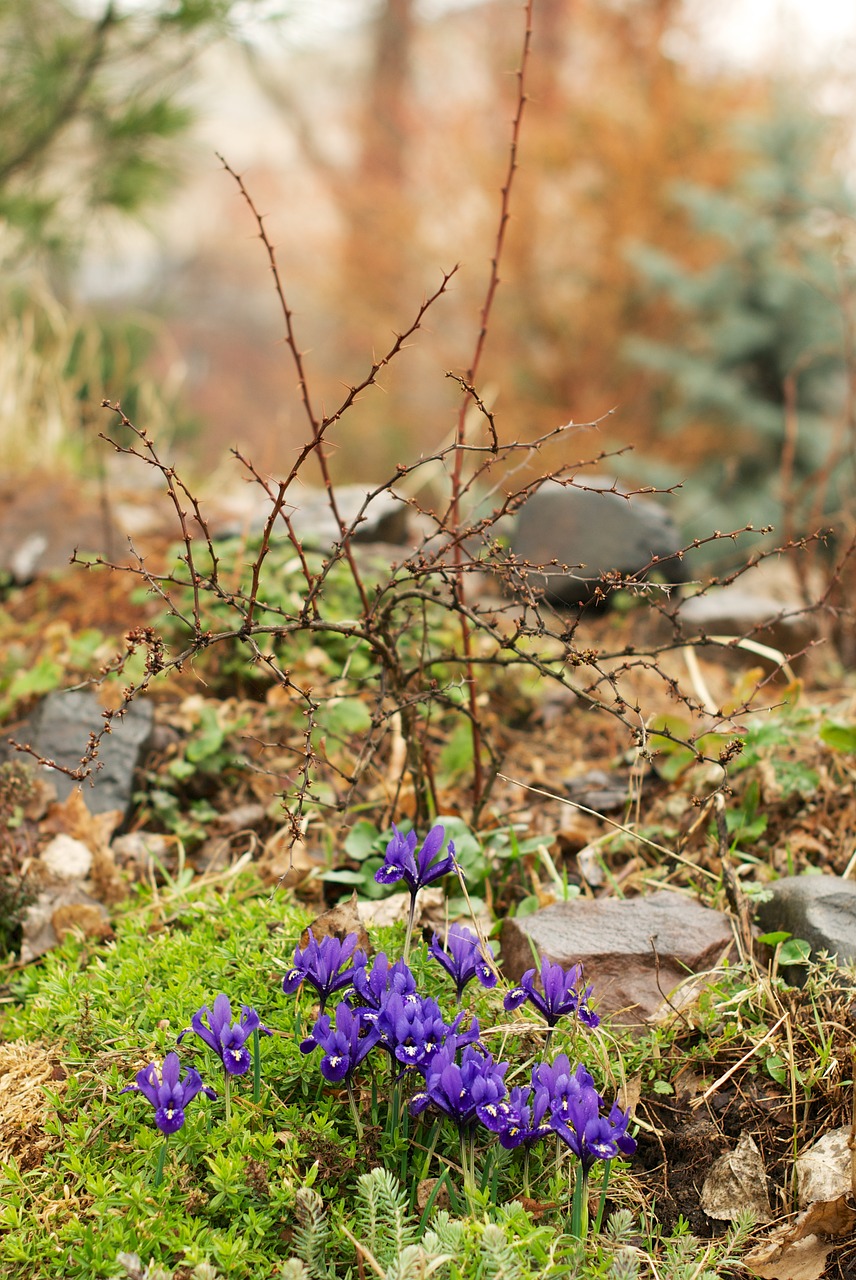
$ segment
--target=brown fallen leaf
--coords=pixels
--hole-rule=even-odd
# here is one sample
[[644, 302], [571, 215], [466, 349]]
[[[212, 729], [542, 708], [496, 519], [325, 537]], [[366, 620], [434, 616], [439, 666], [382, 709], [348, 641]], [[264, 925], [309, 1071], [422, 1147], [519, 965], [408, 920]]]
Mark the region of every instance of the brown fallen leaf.
[[745, 1267], [755, 1275], [767, 1280], [819, 1280], [824, 1273], [827, 1259], [832, 1247], [829, 1243], [820, 1241], [814, 1234], [798, 1241], [773, 1244], [772, 1240], [746, 1254], [742, 1260]]
[[856, 1210], [844, 1195], [833, 1200], [816, 1202], [801, 1213], [791, 1223], [782, 1225], [770, 1234], [766, 1241], [745, 1255], [743, 1262], [748, 1269], [765, 1280], [818, 1280], [824, 1273], [827, 1258], [833, 1247], [828, 1237], [850, 1234], [856, 1224]]
[[358, 937], [358, 946], [367, 951], [369, 947], [369, 938], [359, 912], [357, 895], [355, 890], [347, 902], [340, 903], [330, 910], [319, 915], [302, 934], [300, 940], [301, 948], [305, 947], [309, 940], [309, 930], [319, 940], [325, 936], [332, 936], [343, 940], [349, 933], [356, 933]]
[[51, 915], [51, 924], [60, 943], [68, 933], [74, 930], [78, 930], [88, 937], [103, 939], [112, 936], [112, 929], [100, 904], [70, 903], [58, 907]]
[[275, 885], [280, 888], [293, 888], [305, 881], [311, 872], [320, 870], [323, 864], [321, 860], [313, 856], [303, 845], [292, 843], [290, 828], [283, 827], [272, 835], [266, 842], [261, 856], [256, 863], [256, 868], [263, 882], [268, 885]]
[[45, 830], [67, 835], [87, 846], [92, 854], [92, 865], [88, 876], [94, 895], [102, 902], [111, 903], [123, 900], [127, 895], [126, 885], [116, 868], [110, 839], [124, 817], [120, 809], [97, 814], [90, 813], [81, 788], [77, 786], [65, 800], [50, 806], [44, 824]]

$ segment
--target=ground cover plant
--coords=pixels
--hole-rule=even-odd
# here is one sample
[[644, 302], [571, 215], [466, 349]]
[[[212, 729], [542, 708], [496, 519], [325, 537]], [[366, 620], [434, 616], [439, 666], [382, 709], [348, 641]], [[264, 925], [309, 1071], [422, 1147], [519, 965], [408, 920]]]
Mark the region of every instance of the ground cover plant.
[[[740, 1273], [754, 1223], [738, 1209], [727, 1228], [699, 1204], [710, 1162], [748, 1131], [761, 1137], [776, 1215], [793, 1210], [793, 1157], [817, 1135], [848, 1121], [852, 1086], [849, 997], [835, 968], [818, 964], [798, 989], [784, 971], [807, 954], [799, 939], [751, 936], [751, 904], [778, 873], [852, 869], [853, 741], [851, 696], [808, 698], [789, 656], [735, 637], [769, 665], [735, 674], [701, 667], [677, 621], [673, 584], [607, 574], [594, 587], [595, 617], [556, 610], [507, 546], [507, 521], [546, 479], [541, 448], [586, 437], [569, 423], [534, 441], [507, 440], [477, 386], [517, 166], [531, 33], [530, 3], [492, 265], [473, 356], [451, 383], [460, 399], [453, 438], [399, 468], [347, 512], [334, 474], [333, 447], [357, 399], [371, 395], [451, 284], [451, 268], [383, 353], [329, 410], [312, 385], [266, 224], [242, 178], [226, 164], [270, 264], [309, 434], [288, 475], [272, 479], [241, 454], [234, 463], [267, 505], [261, 531], [221, 541], [211, 530], [203, 497], [175, 470], [159, 438], [112, 402], [105, 436], [116, 451], [157, 476], [175, 519], [173, 542], [115, 565], [85, 560], [85, 592], [131, 578], [134, 589], [83, 630], [61, 624], [46, 636], [33, 619], [39, 585], [6, 600], [16, 646], [0, 667], [1, 716], [18, 718], [38, 695], [92, 674], [104, 701], [104, 720], [70, 775], [86, 784], [106, 738], [137, 697], [155, 700], [160, 736], [141, 772], [130, 825], [144, 852], [123, 868], [130, 901], [114, 905], [111, 938], [74, 926], [36, 968], [10, 959], [3, 989], [0, 1262], [12, 1280], [30, 1277], [428, 1276], [708, 1277]], [[598, 1013], [598, 993], [582, 972], [538, 958], [514, 986], [503, 980], [496, 931], [501, 919], [597, 889], [620, 898], [669, 885], [733, 913], [740, 950], [692, 999], [635, 1034]], [[48, 834], [66, 830], [75, 811], [41, 801], [33, 751], [18, 733], [15, 765], [0, 776], [0, 887], [11, 918], [2, 945], [17, 953], [29, 898], [26, 869]], [[567, 783], [595, 763], [626, 780], [619, 821], [566, 798]], [[365, 551], [358, 539], [377, 497], [398, 502], [416, 527], [413, 545]], [[331, 545], [313, 548], [296, 530], [297, 493], [315, 467], [335, 528]], [[406, 889], [394, 926], [324, 923], [352, 888], [365, 905], [393, 888]], [[580, 486], [599, 455], [550, 474]], [[711, 533], [709, 542], [743, 545], [748, 529]], [[832, 618], [828, 591], [812, 616]]]
[[[47, 1143], [34, 1167], [35, 1144], [16, 1142], [17, 1156], [4, 1168], [1, 1256], [8, 1276], [118, 1276], [131, 1254], [167, 1275], [348, 1275], [381, 1256], [383, 1275], [446, 1275], [637, 1275], [646, 1248], [674, 1250], [687, 1233], [666, 1242], [619, 1203], [634, 1203], [622, 1156], [633, 1155], [629, 1113], [603, 1105], [583, 1059], [611, 1094], [620, 1087], [613, 1045], [601, 1040], [578, 975], [545, 971], [546, 1012], [527, 977], [517, 989], [498, 991], [490, 950], [473, 935], [452, 933], [446, 954], [454, 979], [421, 942], [407, 958], [388, 963], [406, 944], [402, 927], [378, 932], [371, 964], [351, 939], [312, 936], [292, 951], [305, 917], [292, 904], [278, 921], [268, 894], [247, 877], [223, 882], [215, 908], [208, 890], [147, 891], [124, 913], [115, 944], [97, 949], [74, 938], [49, 958], [42, 973], [26, 970], [14, 984], [15, 1004], [3, 1028], [10, 1048], [61, 1060], [40, 1111], [28, 1115], [31, 1140], [38, 1131]], [[594, 1217], [609, 1224], [604, 1237], [584, 1243], [588, 1180]], [[713, 1251], [725, 1258], [745, 1231], [744, 1223]], [[606, 1204], [599, 1195], [607, 1180], [594, 1171], [616, 1162]], [[464, 953], [476, 954], [475, 981], [464, 982]], [[403, 840], [395, 835], [387, 863], [397, 864]], [[323, 1004], [344, 993], [332, 1020]], [[519, 1011], [536, 998], [540, 1019]], [[190, 1040], [181, 1024], [195, 1005]], [[524, 1166], [526, 1197], [514, 1202]], [[305, 1066], [321, 1050], [320, 1071]]]

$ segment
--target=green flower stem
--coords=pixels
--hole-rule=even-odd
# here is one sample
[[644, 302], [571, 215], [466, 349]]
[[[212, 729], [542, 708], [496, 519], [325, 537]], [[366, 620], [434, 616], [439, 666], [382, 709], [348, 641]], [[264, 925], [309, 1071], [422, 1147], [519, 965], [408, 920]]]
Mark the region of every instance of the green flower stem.
[[416, 901], [417, 893], [412, 893], [411, 899], [407, 927], [404, 947], [403, 952], [403, 959], [406, 965], [408, 961], [414, 924], [415, 916]]
[[475, 1151], [475, 1128], [471, 1126], [467, 1129], [462, 1129], [460, 1133], [461, 1145], [461, 1159], [464, 1182], [464, 1191], [469, 1209], [472, 1214], [476, 1213]]
[[231, 1101], [230, 1090], [231, 1080], [228, 1072], [224, 1072], [224, 1093], [225, 1115], [225, 1119], [228, 1125], [231, 1115]]
[[352, 1117], [354, 1121], [357, 1139], [361, 1143], [363, 1142], [364, 1134], [357, 1107], [352, 1081], [349, 1079], [347, 1082], [347, 1088]]
[[531, 1197], [530, 1184], [530, 1161], [531, 1147], [527, 1142], [524, 1150], [523, 1169], [523, 1194], [527, 1199]]
[[434, 1154], [442, 1123], [442, 1119], [437, 1119], [434, 1123], [431, 1133], [426, 1154], [421, 1173], [421, 1180], [427, 1179], [430, 1164]]
[[165, 1135], [159, 1149], [157, 1163], [154, 1178], [154, 1187], [157, 1188], [162, 1184], [168, 1139]]
[[604, 1164], [604, 1171], [597, 1213], [593, 1227], [593, 1234], [599, 1234], [602, 1225], [606, 1202], [607, 1194], [612, 1162], [608, 1159]]
[[587, 1177], [583, 1171], [582, 1167], [578, 1162], [576, 1172], [572, 1205], [571, 1228], [572, 1237], [579, 1240], [585, 1240], [588, 1229], [588, 1182]]
[[253, 1049], [253, 1101], [257, 1104], [260, 1100], [261, 1071], [260, 1068], [260, 1034], [258, 1028], [252, 1033]]

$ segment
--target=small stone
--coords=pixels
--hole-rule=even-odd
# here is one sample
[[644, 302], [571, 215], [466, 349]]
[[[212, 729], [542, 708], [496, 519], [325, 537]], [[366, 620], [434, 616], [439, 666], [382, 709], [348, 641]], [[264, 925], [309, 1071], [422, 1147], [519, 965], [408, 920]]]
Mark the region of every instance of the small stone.
[[85, 880], [92, 868], [93, 854], [86, 844], [65, 834], [60, 834], [53, 838], [41, 852], [40, 860], [55, 879], [69, 881]]
[[598, 588], [608, 593], [612, 588], [604, 582], [604, 575], [616, 574], [619, 580], [646, 578], [655, 571], [668, 583], [682, 584], [688, 580], [688, 570], [684, 560], [676, 555], [683, 548], [678, 530], [663, 506], [647, 497], [625, 495], [609, 477], [587, 477], [576, 486], [548, 480], [528, 498], [520, 510], [510, 546], [517, 559], [533, 567], [544, 566], [544, 572], [528, 571], [528, 582], [551, 603], [561, 606], [582, 605], [597, 599]]

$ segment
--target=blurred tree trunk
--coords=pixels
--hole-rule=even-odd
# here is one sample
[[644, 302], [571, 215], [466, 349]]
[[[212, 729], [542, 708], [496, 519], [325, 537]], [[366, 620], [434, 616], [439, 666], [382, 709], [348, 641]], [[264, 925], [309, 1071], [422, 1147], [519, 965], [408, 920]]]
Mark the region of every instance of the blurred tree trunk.
[[[401, 323], [414, 298], [408, 288], [410, 274], [408, 172], [411, 127], [410, 80], [416, 20], [413, 0], [385, 0], [374, 23], [370, 68], [359, 121], [358, 157], [340, 208], [346, 222], [342, 259], [355, 335], [359, 341], [360, 329], [375, 317], [387, 325]], [[377, 332], [376, 322], [370, 329]]]

